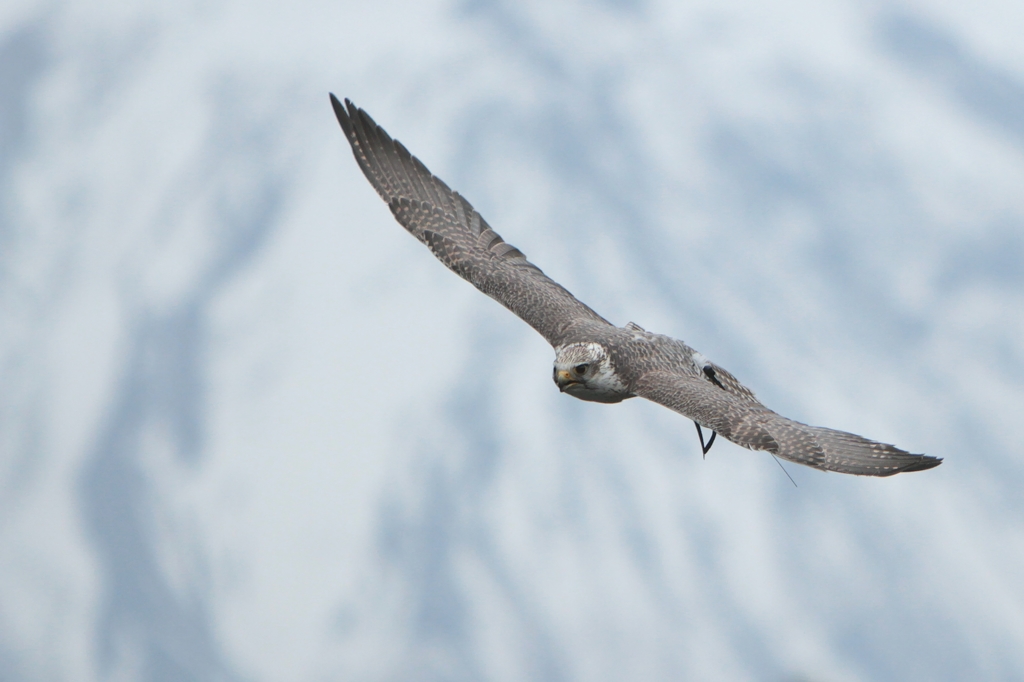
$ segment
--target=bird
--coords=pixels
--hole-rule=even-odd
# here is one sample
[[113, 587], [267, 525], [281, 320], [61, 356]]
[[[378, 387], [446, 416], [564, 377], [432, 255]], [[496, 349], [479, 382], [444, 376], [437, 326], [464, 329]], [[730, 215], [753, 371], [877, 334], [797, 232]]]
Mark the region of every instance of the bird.
[[[638, 396], [666, 407], [694, 421], [705, 456], [718, 434], [744, 448], [768, 452], [778, 458], [825, 471], [878, 477], [930, 469], [939, 465], [943, 459], [910, 452], [851, 433], [804, 424], [782, 416], [765, 406], [732, 374], [680, 340], [647, 331], [633, 322], [617, 328], [532, 264], [522, 251], [503, 240], [462, 195], [451, 189], [359, 107], [330, 93], [331, 105], [361, 171], [392, 212], [398, 223], [427, 247], [444, 265], [510, 310], [543, 336], [555, 350], [552, 378], [561, 392], [585, 401], [613, 404]], [[710, 440], [705, 444], [702, 428], [711, 430]]]

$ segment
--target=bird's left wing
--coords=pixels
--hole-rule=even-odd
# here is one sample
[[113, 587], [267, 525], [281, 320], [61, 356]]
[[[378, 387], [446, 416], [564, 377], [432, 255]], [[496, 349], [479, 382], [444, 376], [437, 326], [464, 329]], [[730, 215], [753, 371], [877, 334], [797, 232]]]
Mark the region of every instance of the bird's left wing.
[[790, 461], [824, 470], [860, 475], [887, 476], [897, 473], [926, 470], [939, 465], [942, 460], [934, 457], [910, 453], [891, 445], [870, 440], [854, 434], [800, 423], [781, 416], [758, 402], [749, 391], [727, 390], [699, 376], [656, 370], [644, 374], [636, 383], [634, 390], [636, 394], [665, 406], [720, 434], [732, 442], [750, 449], [764, 450]]
[[393, 139], [364, 111], [347, 100], [344, 105], [331, 93], [333, 108], [361, 169], [373, 187], [389, 206], [398, 222], [427, 246], [445, 265], [485, 293], [501, 303], [529, 324], [554, 346], [558, 346], [574, 323], [582, 320], [610, 324], [527, 260], [521, 251], [504, 241], [473, 208], [469, 202], [434, 175], [398, 141]]

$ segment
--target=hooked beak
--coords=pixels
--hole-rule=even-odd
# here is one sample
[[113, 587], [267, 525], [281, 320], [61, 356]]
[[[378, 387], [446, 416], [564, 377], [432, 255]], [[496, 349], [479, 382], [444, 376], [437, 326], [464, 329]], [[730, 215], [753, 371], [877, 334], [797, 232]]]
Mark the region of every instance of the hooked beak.
[[568, 387], [575, 384], [580, 384], [581, 382], [573, 378], [569, 372], [565, 370], [555, 370], [555, 382], [558, 386], [561, 392], [565, 392]]

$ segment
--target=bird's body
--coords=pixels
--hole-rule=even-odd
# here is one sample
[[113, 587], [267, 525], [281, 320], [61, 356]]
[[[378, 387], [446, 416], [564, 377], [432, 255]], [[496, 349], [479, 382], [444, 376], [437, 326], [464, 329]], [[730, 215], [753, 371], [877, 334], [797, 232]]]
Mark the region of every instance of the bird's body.
[[632, 323], [616, 328], [529, 262], [521, 251], [502, 240], [462, 196], [450, 189], [360, 109], [347, 101], [344, 105], [331, 95], [333, 108], [361, 169], [381, 197], [386, 201], [398, 222], [428, 247], [449, 268], [519, 316], [549, 341], [556, 351], [553, 378], [562, 391], [583, 400], [613, 404], [637, 395], [662, 404], [710, 429], [737, 444], [820, 469], [862, 475], [883, 476], [932, 468], [942, 459], [912, 453], [849, 433], [805, 425], [781, 416], [761, 404], [750, 389], [682, 341], [647, 331]]

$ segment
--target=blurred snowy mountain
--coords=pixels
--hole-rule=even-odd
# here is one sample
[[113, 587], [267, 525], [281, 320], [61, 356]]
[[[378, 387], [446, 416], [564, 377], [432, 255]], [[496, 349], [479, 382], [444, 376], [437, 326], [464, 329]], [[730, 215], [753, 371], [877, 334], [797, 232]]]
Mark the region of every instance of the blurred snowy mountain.
[[[373, 3], [36, 3], [13, 0], [0, 7], [0, 680], [956, 680], [1024, 678], [1024, 157], [1024, 13], [1016, 3], [819, 3], [527, 2]], [[359, 172], [328, 104], [327, 91], [351, 98], [472, 203], [508, 241], [602, 315], [683, 339], [740, 377], [768, 405], [794, 419], [844, 429], [947, 459], [937, 470], [880, 480], [837, 476], [788, 465], [795, 489], [771, 458], [720, 441], [702, 462], [692, 423], [648, 401], [591, 405], [560, 395], [550, 380], [551, 349], [526, 325], [446, 270], [399, 227]]]

